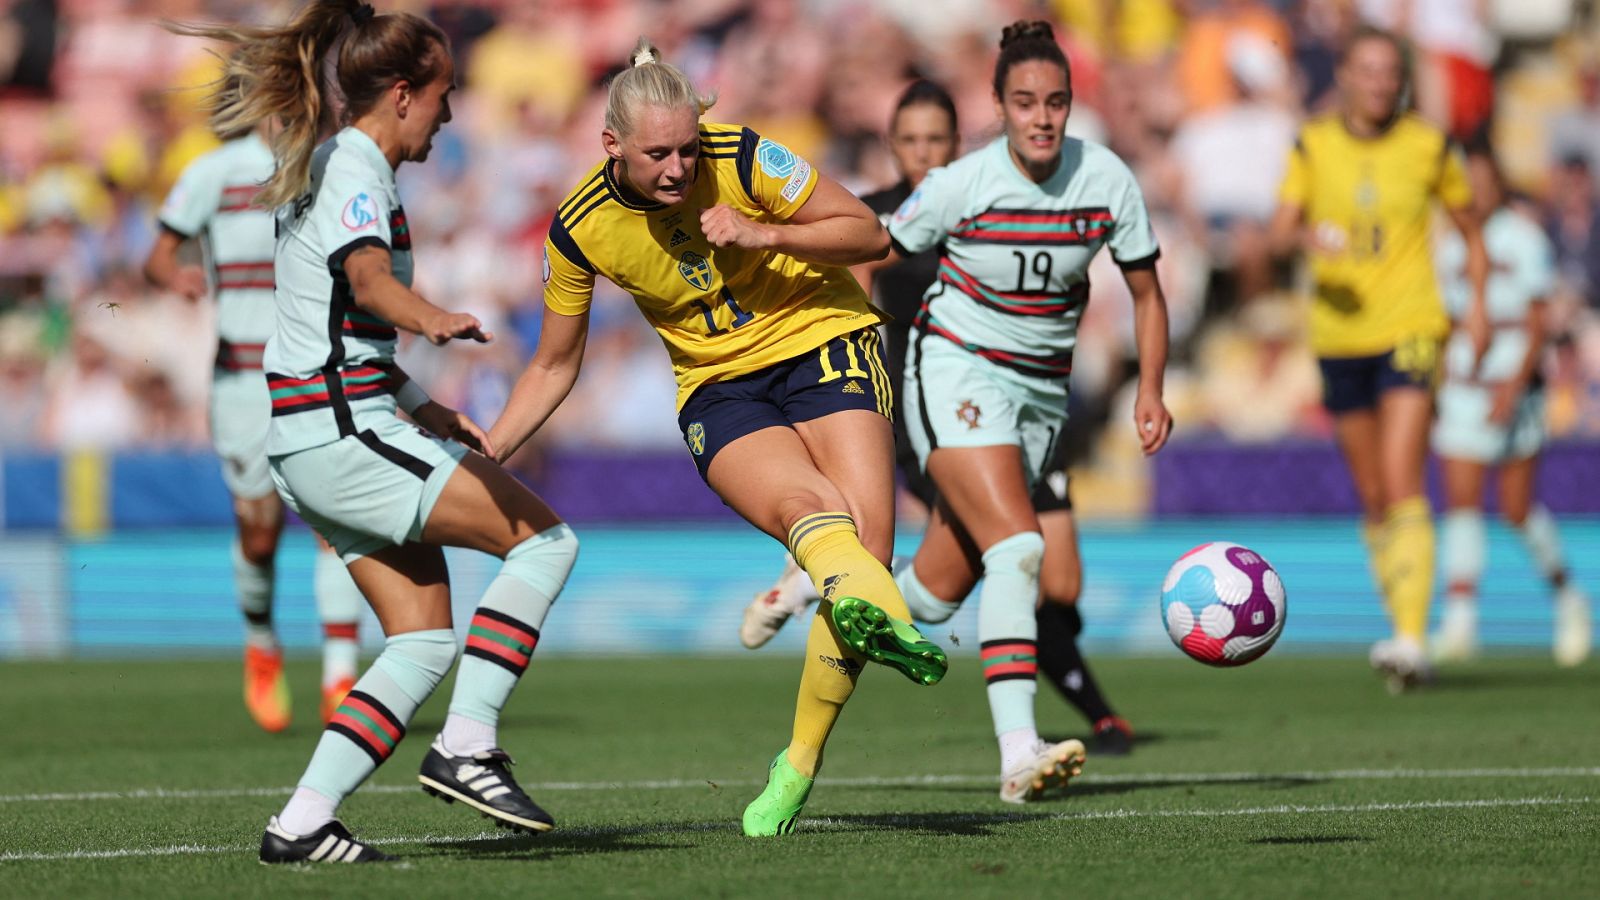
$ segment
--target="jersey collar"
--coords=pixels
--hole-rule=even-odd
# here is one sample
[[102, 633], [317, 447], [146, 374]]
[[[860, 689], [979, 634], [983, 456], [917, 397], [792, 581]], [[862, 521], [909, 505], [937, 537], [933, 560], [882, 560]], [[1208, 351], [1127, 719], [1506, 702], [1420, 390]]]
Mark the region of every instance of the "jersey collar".
[[1047, 193], [1057, 193], [1073, 178], [1081, 164], [1083, 155], [1082, 142], [1070, 137], [1063, 136], [1060, 161], [1055, 171], [1045, 182], [1035, 182], [1020, 170], [1011, 157], [1007, 138], [1003, 134], [990, 145], [990, 150], [996, 155], [999, 166], [1008, 173], [1014, 183], [1036, 191]]
[[1336, 115], [1340, 127], [1347, 136], [1358, 143], [1368, 143], [1381, 140], [1389, 135], [1399, 123], [1404, 116], [1404, 112], [1398, 110], [1372, 135], [1362, 135], [1353, 130], [1345, 113], [1341, 110]]
[[626, 209], [642, 212], [656, 211], [665, 209], [667, 205], [648, 201], [638, 202], [631, 200], [621, 184], [617, 180], [613, 171], [615, 160], [608, 158], [603, 166], [603, 172], [605, 183], [613, 198]]

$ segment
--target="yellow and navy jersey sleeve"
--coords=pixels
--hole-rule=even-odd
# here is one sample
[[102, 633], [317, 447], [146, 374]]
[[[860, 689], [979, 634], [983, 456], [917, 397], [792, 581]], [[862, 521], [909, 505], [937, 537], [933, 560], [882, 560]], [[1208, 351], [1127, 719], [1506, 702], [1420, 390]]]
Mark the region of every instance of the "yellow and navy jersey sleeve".
[[572, 234], [579, 224], [594, 208], [607, 200], [609, 195], [600, 170], [596, 169], [559, 205], [545, 241], [543, 272], [545, 306], [562, 315], [577, 315], [586, 311], [591, 303], [597, 270]]
[[709, 124], [701, 126], [702, 154], [710, 160], [733, 158], [741, 189], [751, 203], [781, 220], [787, 220], [806, 203], [819, 180], [819, 174], [808, 162], [780, 143], [760, 136], [751, 129], [734, 126]]
[[1471, 203], [1472, 197], [1471, 188], [1466, 176], [1465, 165], [1459, 148], [1453, 142], [1445, 141], [1441, 156], [1439, 177], [1435, 187], [1435, 193], [1439, 200], [1449, 210], [1461, 210]]
[[591, 304], [595, 282], [595, 272], [564, 227], [558, 222], [552, 222], [551, 229], [544, 245], [544, 302], [549, 309], [564, 315], [577, 315], [586, 311]]
[[602, 163], [559, 206], [546, 242], [545, 307], [563, 315], [587, 310], [596, 279], [602, 277], [627, 293], [668, 349], [679, 384], [679, 406], [702, 384], [757, 371], [815, 350], [831, 339], [879, 323], [863, 292], [846, 268], [807, 263], [781, 253], [711, 244], [700, 227], [700, 212], [723, 203], [753, 219], [774, 223], [794, 214], [807, 199], [818, 177], [808, 164], [784, 150], [742, 127], [707, 125], [701, 129], [701, 155], [693, 185], [683, 202], [669, 206], [647, 201], [627, 191], [616, 166]]

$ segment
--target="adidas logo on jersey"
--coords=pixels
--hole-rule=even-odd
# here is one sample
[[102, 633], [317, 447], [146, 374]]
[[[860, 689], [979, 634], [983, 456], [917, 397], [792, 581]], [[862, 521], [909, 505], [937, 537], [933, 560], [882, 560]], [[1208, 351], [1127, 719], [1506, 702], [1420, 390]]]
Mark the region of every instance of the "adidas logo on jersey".
[[865, 394], [864, 390], [857, 382], [852, 380], [847, 383], [842, 389], [842, 393], [849, 394]]
[[669, 248], [675, 248], [682, 244], [690, 241], [691, 239], [689, 235], [681, 229], [675, 229], [670, 239]]

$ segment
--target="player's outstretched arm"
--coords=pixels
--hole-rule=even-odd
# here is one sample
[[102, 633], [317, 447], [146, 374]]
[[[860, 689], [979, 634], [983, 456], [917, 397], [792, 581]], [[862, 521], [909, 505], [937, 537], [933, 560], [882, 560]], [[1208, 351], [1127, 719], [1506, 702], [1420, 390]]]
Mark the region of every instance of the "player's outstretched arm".
[[190, 300], [199, 300], [205, 296], [207, 289], [205, 275], [198, 266], [180, 264], [178, 256], [179, 249], [187, 239], [170, 229], [162, 228], [144, 264], [143, 273], [148, 282], [157, 287], [175, 292]]
[[1472, 290], [1471, 303], [1462, 321], [1462, 326], [1472, 343], [1475, 363], [1480, 362], [1487, 351], [1492, 337], [1492, 328], [1489, 317], [1486, 294], [1490, 263], [1479, 218], [1470, 207], [1448, 207], [1447, 213], [1462, 236], [1466, 250], [1466, 274]]
[[1544, 354], [1547, 331], [1547, 298], [1543, 296], [1531, 297], [1524, 320], [1526, 350], [1517, 371], [1497, 387], [1494, 393], [1490, 413], [1490, 421], [1502, 425], [1507, 424], [1536, 374]]
[[1135, 336], [1139, 360], [1139, 381], [1134, 413], [1136, 429], [1145, 455], [1153, 455], [1165, 445], [1174, 423], [1163, 401], [1164, 375], [1169, 345], [1167, 305], [1155, 268], [1151, 267], [1124, 269], [1124, 277], [1132, 295], [1135, 315]]
[[470, 314], [449, 312], [434, 305], [396, 279], [392, 273], [390, 252], [383, 246], [366, 245], [354, 250], [344, 259], [343, 268], [350, 285], [355, 304], [363, 310], [381, 318], [398, 328], [420, 335], [437, 345], [453, 339], [469, 339], [482, 343], [492, 342], [493, 334], [483, 330], [478, 320]]
[[505, 409], [490, 430], [489, 441], [496, 449], [495, 459], [502, 463], [539, 429], [567, 397], [579, 374], [587, 336], [589, 317], [587, 310], [575, 315], [560, 314], [547, 306], [544, 310], [539, 341], [533, 357], [513, 388]]
[[778, 224], [755, 222], [728, 205], [719, 205], [701, 212], [701, 225], [707, 240], [717, 247], [737, 246], [747, 249], [771, 249], [810, 263], [850, 266], [881, 259], [889, 252], [889, 237], [874, 212], [841, 185], [826, 176], [820, 176], [810, 197], [786, 222]]
[[1304, 219], [1303, 210], [1298, 204], [1284, 202], [1279, 204], [1269, 224], [1268, 234], [1269, 248], [1273, 256], [1281, 259], [1293, 256], [1301, 250], [1305, 242], [1302, 231]]
[[423, 389], [397, 364], [391, 362], [380, 366], [389, 376], [394, 387], [397, 404], [416, 424], [440, 437], [456, 441], [490, 458], [495, 456], [494, 449], [484, 430], [465, 413], [452, 409], [431, 399]]

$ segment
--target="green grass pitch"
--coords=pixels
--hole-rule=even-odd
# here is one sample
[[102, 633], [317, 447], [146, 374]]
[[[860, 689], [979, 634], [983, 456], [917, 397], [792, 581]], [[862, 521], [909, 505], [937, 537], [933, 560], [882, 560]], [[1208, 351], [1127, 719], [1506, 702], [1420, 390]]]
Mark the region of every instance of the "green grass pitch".
[[[766, 761], [786, 742], [799, 661], [776, 653], [733, 658], [537, 659], [508, 711], [501, 735], [531, 793], [558, 817], [558, 830], [542, 837], [506, 837], [480, 818], [417, 791], [414, 770], [443, 717], [449, 684], [419, 714], [395, 756], [341, 811], [346, 824], [404, 859], [396, 865], [262, 868], [254, 857], [261, 830], [298, 776], [316, 739], [314, 661], [292, 663], [299, 719], [284, 736], [256, 732], [240, 707], [236, 662], [104, 661], [0, 664], [0, 896], [491, 896], [898, 897], [1591, 896], [1600, 888], [1600, 666], [1561, 673], [1544, 659], [1498, 659], [1445, 671], [1433, 690], [1391, 699], [1359, 659], [1272, 657], [1240, 670], [1213, 671], [1182, 659], [1106, 659], [1097, 666], [1103, 683], [1145, 738], [1131, 758], [1092, 758], [1066, 797], [1024, 808], [1000, 804], [984, 693], [974, 660], [959, 655], [945, 684], [922, 689], [880, 670], [868, 672], [834, 736], [823, 776], [792, 838], [751, 841], [737, 831], [741, 809], [758, 791]], [[1079, 735], [1084, 725], [1045, 688], [1039, 698], [1043, 731]]]

